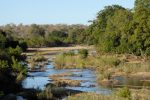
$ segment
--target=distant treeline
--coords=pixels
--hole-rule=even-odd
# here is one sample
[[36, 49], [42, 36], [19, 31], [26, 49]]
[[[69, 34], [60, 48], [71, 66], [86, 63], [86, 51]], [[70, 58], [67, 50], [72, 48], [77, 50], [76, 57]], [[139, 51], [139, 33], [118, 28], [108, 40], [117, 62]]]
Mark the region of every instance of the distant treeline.
[[8, 34], [14, 38], [21, 40], [21, 41], [25, 41], [29, 47], [39, 47], [56, 46], [66, 46], [72, 44], [89, 44], [88, 41], [89, 36], [86, 32], [87, 26], [83, 25], [65, 25], [61, 24], [55, 25], [40, 25], [34, 24], [30, 25], [26, 25], [18, 24], [20, 25], [11, 24], [7, 24], [9, 25], [1, 26], [0, 28]]

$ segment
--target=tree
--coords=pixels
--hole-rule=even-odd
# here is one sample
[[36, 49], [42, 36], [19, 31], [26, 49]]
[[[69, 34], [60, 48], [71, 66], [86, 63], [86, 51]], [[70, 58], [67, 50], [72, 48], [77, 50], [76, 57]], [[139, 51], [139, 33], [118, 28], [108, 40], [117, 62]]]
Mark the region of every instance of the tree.
[[29, 33], [34, 36], [40, 36], [44, 37], [45, 35], [45, 31], [42, 27], [38, 26], [40, 25], [32, 24], [29, 29]]
[[[150, 38], [150, 1], [148, 0], [136, 0], [135, 3], [134, 11], [135, 9], [134, 16], [134, 21], [133, 23], [134, 27], [133, 31], [134, 29], [134, 33], [131, 38], [131, 41], [134, 45], [134, 50], [137, 51], [145, 51], [149, 46], [150, 48], [150, 40], [149, 42]], [[136, 52], [139, 54], [141, 54], [141, 52]]]
[[24, 53], [24, 51], [26, 51], [28, 47], [26, 42], [24, 41], [20, 41], [19, 45]]
[[148, 55], [150, 44], [150, 1], [148, 0], [136, 0], [135, 3], [135, 7], [133, 11], [129, 10], [117, 5], [109, 6], [106, 7], [98, 13], [97, 17], [89, 27], [88, 32], [92, 33], [91, 34], [90, 36], [94, 39], [94, 43], [96, 46], [98, 51], [110, 52], [121, 53], [133, 53], [137, 55], [145, 54]]
[[[128, 36], [130, 27], [129, 28], [130, 22], [131, 22], [133, 18], [131, 17], [133, 16], [131, 12], [128, 10], [122, 7], [117, 5], [112, 5], [114, 6], [109, 6], [105, 7], [105, 9], [99, 12], [97, 18], [90, 27], [91, 28], [92, 36], [95, 40], [95, 42], [98, 48], [97, 48], [98, 50], [107, 52], [114, 51], [116, 52], [118, 47], [121, 45], [123, 45], [121, 42], [122, 37], [127, 36]], [[128, 35], [123, 35], [126, 34]]]
[[4, 33], [1, 29], [0, 32], [0, 49], [1, 49], [5, 48], [6, 40], [7, 42], [5, 31]]

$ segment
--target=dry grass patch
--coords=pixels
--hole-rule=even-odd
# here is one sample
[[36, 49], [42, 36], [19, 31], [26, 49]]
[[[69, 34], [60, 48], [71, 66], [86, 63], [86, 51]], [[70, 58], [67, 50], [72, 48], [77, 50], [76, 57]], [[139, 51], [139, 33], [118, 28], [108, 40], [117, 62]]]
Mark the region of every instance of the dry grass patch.
[[67, 97], [67, 100], [150, 100], [150, 94], [149, 96], [150, 90], [143, 89], [137, 90], [130, 90], [127, 88], [123, 88], [121, 89], [117, 89], [116, 91], [109, 95], [105, 95], [93, 93], [82, 93], [70, 96]]
[[79, 86], [81, 85], [79, 80], [74, 80], [62, 78], [58, 78], [54, 77], [51, 79], [53, 80], [53, 84], [55, 84], [57, 86], [62, 87], [60, 86], [64, 87], [69, 86], [74, 86], [72, 87], [76, 86], [74, 87]]
[[73, 74], [69, 73], [59, 73], [61, 74], [56, 74], [50, 75], [48, 76], [52, 78], [57, 77], [62, 77], [71, 76]]
[[125, 100], [127, 99], [120, 98], [116, 98], [118, 97], [107, 95], [103, 95], [92, 93], [79, 93], [81, 94], [77, 94], [72, 96], [68, 96], [67, 100]]
[[[88, 56], [88, 57], [84, 59], [82, 58], [78, 55], [65, 55], [61, 54], [63, 55], [57, 55], [55, 60], [54, 61], [57, 69], [72, 68], [78, 68], [82, 69], [85, 68], [90, 69], [94, 69], [96, 72], [97, 76], [97, 80], [99, 83], [103, 80], [105, 79], [110, 80], [112, 77], [117, 76], [129, 76], [133, 74], [135, 74], [141, 72], [145, 72], [149, 73], [150, 71], [150, 59], [148, 59], [148, 56], [146, 60], [142, 57], [132, 55], [114, 54], [109, 54], [93, 56]], [[147, 76], [143, 75], [143, 78]], [[148, 75], [149, 78], [150, 76], [150, 75]]]

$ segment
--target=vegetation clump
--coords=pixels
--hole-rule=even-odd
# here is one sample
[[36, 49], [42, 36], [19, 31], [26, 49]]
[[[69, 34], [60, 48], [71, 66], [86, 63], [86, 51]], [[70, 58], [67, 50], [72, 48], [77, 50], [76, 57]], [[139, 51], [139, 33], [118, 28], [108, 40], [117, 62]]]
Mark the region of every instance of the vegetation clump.
[[29, 58], [28, 61], [30, 65], [29, 68], [31, 69], [29, 71], [35, 72], [34, 71], [36, 72], [37, 71], [45, 71], [45, 66], [48, 62], [48, 59], [43, 55], [39, 53], [37, 53], [31, 57], [30, 56], [30, 60]]
[[131, 100], [131, 94], [130, 90], [126, 87], [122, 88], [118, 91], [118, 96], [126, 98], [129, 100]]
[[84, 49], [80, 50], [79, 49], [79, 53], [80, 57], [84, 59], [85, 58], [87, 58], [88, 54], [88, 50]]
[[119, 89], [119, 93], [121, 90], [121, 95], [118, 95], [118, 90], [109, 95], [98, 94], [92, 93], [81, 93], [73, 95], [67, 97], [67, 100], [82, 100], [80, 99], [85, 100], [141, 100], [141, 99], [145, 100], [149, 100], [150, 98], [149, 93], [150, 91], [148, 90], [141, 90], [143, 89], [137, 90], [132, 90], [132, 89], [130, 90], [126, 88], [122, 88], [124, 89]]
[[0, 85], [0, 91], [3, 91], [3, 95], [5, 95], [9, 93], [13, 93], [14, 91], [14, 93], [20, 90], [21, 88], [20, 83], [19, 81], [23, 79], [24, 76], [26, 76], [27, 72], [25, 65], [23, 62], [25, 62], [25, 58], [26, 58], [25, 56], [20, 53], [22, 53], [22, 49], [24, 49], [19, 46], [20, 45], [18, 41], [17, 41], [6, 32], [2, 30], [0, 30], [0, 82], [1, 80]]
[[0, 66], [1, 70], [4, 70], [8, 68], [9, 66], [8, 67], [8, 62], [4, 60], [0, 60]]
[[52, 77], [52, 81], [53, 80], [55, 85], [60, 87], [64, 87], [69, 86], [76, 87], [81, 85], [79, 80], [75, 80], [67, 79], [64, 78]]
[[135, 0], [134, 13], [132, 10], [126, 9], [118, 5], [106, 6], [103, 10], [99, 11], [96, 18], [93, 22], [89, 27], [88, 30], [90, 33], [94, 43], [96, 46], [98, 51], [101, 52], [123, 53], [128, 53], [138, 55], [149, 55], [150, 39], [150, 29], [149, 25], [150, 21], [148, 20], [150, 16], [149, 13], [150, 9], [149, 8], [149, 0]]

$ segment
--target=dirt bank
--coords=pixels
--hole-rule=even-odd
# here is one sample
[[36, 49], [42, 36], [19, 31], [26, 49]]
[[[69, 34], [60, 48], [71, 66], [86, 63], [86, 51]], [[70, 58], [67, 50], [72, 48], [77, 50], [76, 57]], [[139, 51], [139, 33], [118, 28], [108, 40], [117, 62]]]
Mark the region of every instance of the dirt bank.
[[27, 52], [22, 53], [25, 54], [29, 56], [34, 54], [35, 52], [39, 52], [44, 55], [49, 54], [50, 55], [54, 55], [60, 52], [65, 51], [74, 50], [87, 49], [89, 50], [94, 49], [94, 46], [82, 46], [77, 45], [77, 46], [63, 47], [52, 47], [38, 48], [28, 48]]

